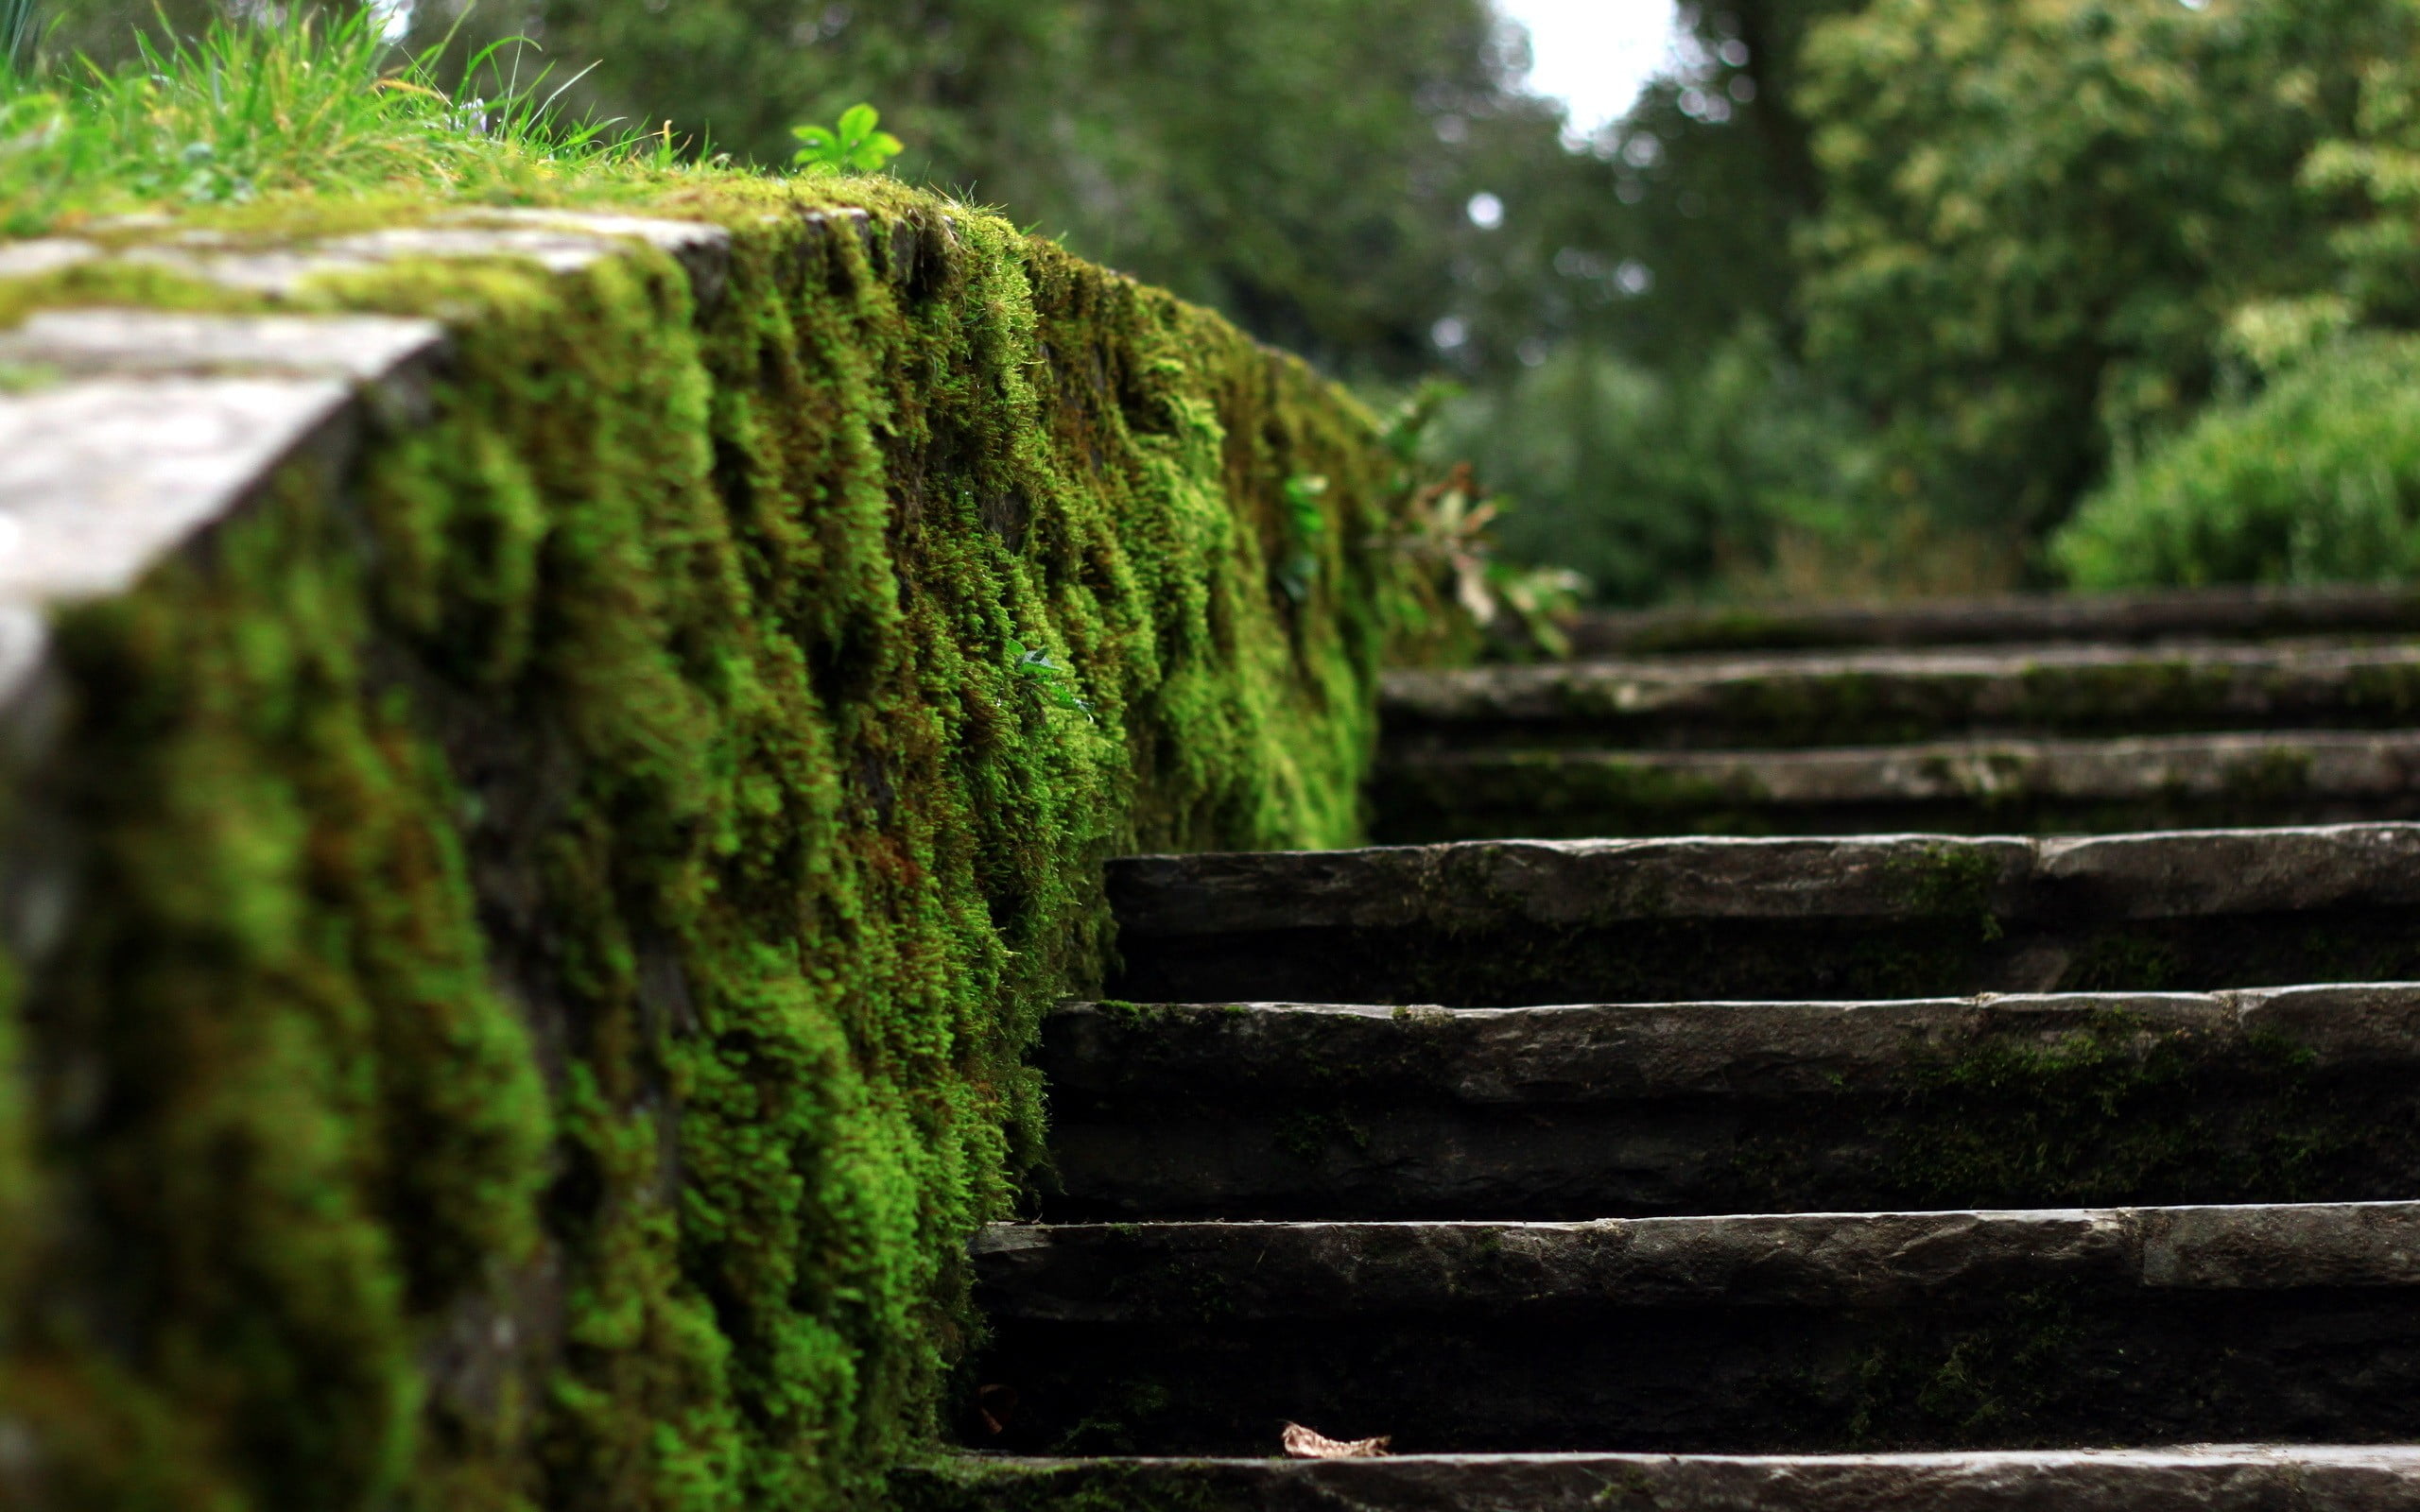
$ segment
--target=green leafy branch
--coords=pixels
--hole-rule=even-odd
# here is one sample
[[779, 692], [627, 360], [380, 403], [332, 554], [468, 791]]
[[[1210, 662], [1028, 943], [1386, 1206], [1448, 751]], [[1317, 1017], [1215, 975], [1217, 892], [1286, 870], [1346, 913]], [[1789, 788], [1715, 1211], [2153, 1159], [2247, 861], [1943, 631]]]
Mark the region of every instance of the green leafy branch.
[[792, 133], [803, 145], [793, 157], [793, 163], [810, 173], [874, 173], [883, 171], [888, 162], [904, 151], [904, 145], [893, 134], [878, 129], [879, 112], [870, 104], [861, 103], [845, 110], [833, 129], [810, 124], [793, 127]]

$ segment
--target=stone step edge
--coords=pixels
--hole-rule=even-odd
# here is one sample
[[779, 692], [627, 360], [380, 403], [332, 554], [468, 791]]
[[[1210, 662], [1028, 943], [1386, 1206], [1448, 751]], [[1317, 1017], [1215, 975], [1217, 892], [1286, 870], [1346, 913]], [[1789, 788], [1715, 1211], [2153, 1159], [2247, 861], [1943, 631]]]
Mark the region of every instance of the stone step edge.
[[2420, 1446], [2194, 1445], [2156, 1449], [1790, 1455], [1595, 1453], [1448, 1454], [1328, 1460], [1170, 1458], [1056, 1459], [969, 1454], [900, 1468], [891, 1477], [910, 1509], [978, 1505], [1018, 1507], [1176, 1504], [1216, 1512], [1225, 1509], [1332, 1506], [1410, 1512], [1872, 1512], [1882, 1507], [1926, 1512], [2235, 1512], [2253, 1506], [2292, 1506], [2300, 1512], [2401, 1512], [2420, 1503]]
[[2420, 905], [2420, 823], [2377, 823], [2154, 832], [2080, 837], [1899, 835], [1816, 837], [1469, 841], [1322, 851], [1213, 852], [1120, 857], [1107, 863], [1109, 894], [1127, 943], [1248, 932], [1411, 928], [1447, 933], [1515, 924], [1575, 929], [1642, 920], [1858, 919], [2073, 919], [2090, 922]]
[[2420, 645], [2323, 644], [2167, 648], [2157, 652], [2081, 646], [1989, 653], [1945, 652], [1518, 664], [1388, 671], [1381, 676], [1381, 708], [1391, 738], [1447, 739], [1542, 728], [1559, 730], [1738, 725], [1787, 731], [1879, 720], [1894, 730], [1919, 719], [2010, 725], [2192, 715], [2214, 720], [2232, 713], [2255, 722], [2300, 723], [2330, 709], [2363, 709], [2394, 716], [2408, 709], [2411, 684], [2420, 673]]
[[1566, 749], [1503, 747], [1390, 749], [1381, 753], [1381, 777], [1548, 776], [1616, 783], [1609, 796], [1637, 806], [1684, 808], [1711, 802], [1805, 805], [1947, 801], [1992, 802], [2028, 799], [2152, 799], [2288, 797], [2301, 795], [2381, 797], [2420, 791], [2420, 730], [2367, 731], [2315, 730], [2048, 740], [1989, 737], [1898, 745], [1769, 749]]
[[1979, 644], [2028, 640], [2151, 641], [2185, 636], [2245, 637], [2318, 632], [2389, 633], [2420, 627], [2420, 594], [2408, 588], [2346, 585], [2333, 588], [2225, 587], [2117, 594], [2063, 595], [2017, 594], [1880, 605], [1843, 603], [1794, 606], [1599, 611], [1582, 615], [1570, 629], [1575, 653], [1585, 655], [1731, 649], [1872, 645]]
[[1067, 1003], [1045, 1017], [1040, 1060], [1055, 1094], [1195, 1100], [1245, 1091], [1258, 1098], [1333, 1093], [1375, 1083], [1394, 1094], [1425, 1094], [1469, 1106], [1569, 1105], [1597, 1102], [1834, 1094], [1895, 1083], [1918, 1057], [1938, 1060], [1989, 1034], [2035, 1038], [2089, 1033], [2141, 1046], [2187, 1044], [2204, 1051], [2273, 1045], [2292, 1055], [2301, 1073], [2420, 1065], [2420, 983], [2357, 983], [2187, 993], [1986, 994], [1968, 998], [1753, 1003], [1580, 1004], [1491, 1009], [1293, 1003]]
[[992, 1316], [1058, 1323], [1121, 1324], [1199, 1320], [1211, 1292], [1217, 1318], [1327, 1320], [1381, 1314], [1468, 1313], [1479, 1317], [1543, 1305], [1594, 1309], [1684, 1305], [1856, 1307], [1943, 1295], [1973, 1297], [2050, 1281], [2118, 1294], [2420, 1287], [2420, 1201], [1661, 1217], [1564, 1223], [1501, 1221], [1007, 1223], [987, 1226], [968, 1245], [984, 1307]]

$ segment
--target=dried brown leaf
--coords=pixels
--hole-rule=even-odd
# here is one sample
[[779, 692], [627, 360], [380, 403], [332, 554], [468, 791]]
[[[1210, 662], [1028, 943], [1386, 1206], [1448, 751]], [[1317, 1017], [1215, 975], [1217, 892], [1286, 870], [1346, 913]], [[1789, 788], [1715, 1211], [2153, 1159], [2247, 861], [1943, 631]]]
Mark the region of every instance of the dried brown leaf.
[[1287, 1422], [1281, 1434], [1281, 1447], [1286, 1457], [1300, 1459], [1320, 1459], [1387, 1456], [1390, 1452], [1391, 1435], [1353, 1441], [1337, 1441], [1299, 1424]]

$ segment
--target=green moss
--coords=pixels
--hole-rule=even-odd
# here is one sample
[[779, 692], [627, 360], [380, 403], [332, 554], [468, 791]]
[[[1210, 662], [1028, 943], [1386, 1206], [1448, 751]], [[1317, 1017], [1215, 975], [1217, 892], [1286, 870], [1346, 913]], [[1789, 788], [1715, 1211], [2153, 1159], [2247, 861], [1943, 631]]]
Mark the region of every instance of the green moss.
[[1735, 1160], [1740, 1179], [1753, 1188], [1787, 1182], [1809, 1146], [1861, 1148], [1859, 1182], [1899, 1205], [1943, 1203], [1979, 1207], [2314, 1199], [2330, 1177], [2367, 1154], [2390, 1168], [2409, 1115], [2353, 1089], [2324, 1091], [2311, 1081], [2312, 1053], [2275, 1035], [2213, 1040], [2193, 1030], [2157, 1025], [2124, 1011], [2105, 1009], [2050, 1030], [2022, 1019], [1944, 1047], [1913, 1046], [1905, 1070], [1879, 1100], [1862, 1097], [1829, 1109], [1811, 1104], [1786, 1128], [1743, 1141]]
[[[1202, 313], [934, 200], [873, 187], [881, 234], [826, 236], [787, 191], [740, 182], [665, 208], [726, 220], [736, 243], [727, 294], [701, 327], [671, 263], [644, 253], [555, 279], [514, 265], [406, 264], [323, 282], [306, 303], [444, 316], [458, 345], [433, 425], [381, 438], [348, 491], [296, 469], [268, 501], [123, 599], [75, 610], [60, 626], [76, 713], [52, 770], [95, 859], [67, 945], [36, 974], [24, 1015], [55, 1244], [34, 1257], [0, 1382], [0, 1412], [32, 1423], [74, 1504], [811, 1507], [876, 1494], [880, 1469], [933, 1429], [942, 1376], [972, 1332], [960, 1245], [1039, 1157], [1040, 1091], [1019, 1058], [1046, 1005], [1095, 986], [1108, 944], [1098, 863], [1122, 850], [1331, 845], [1354, 839], [1379, 652], [1434, 600], [1400, 557], [1376, 549], [1399, 493], [1370, 418], [1310, 374]], [[1325, 475], [1323, 559], [1299, 605], [1271, 589], [1268, 563], [1287, 543], [1286, 478]], [[1066, 665], [1098, 721], [1047, 700], [1013, 669], [1012, 638]], [[126, 273], [92, 271], [13, 291], [15, 303], [80, 301]], [[189, 284], [152, 281], [142, 302], [241, 303]]]

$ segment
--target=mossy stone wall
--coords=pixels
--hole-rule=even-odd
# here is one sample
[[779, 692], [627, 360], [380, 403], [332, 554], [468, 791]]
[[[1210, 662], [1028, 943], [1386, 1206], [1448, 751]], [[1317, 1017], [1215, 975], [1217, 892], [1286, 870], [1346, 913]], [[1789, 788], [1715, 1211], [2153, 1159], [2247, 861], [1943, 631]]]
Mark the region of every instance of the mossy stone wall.
[[[10, 847], [72, 883], [59, 925], [10, 967], [0, 1042], [0, 1491], [55, 1508], [793, 1508], [873, 1498], [884, 1468], [934, 1430], [969, 1329], [961, 1240], [1006, 1207], [1039, 1149], [1041, 1091], [1020, 1058], [1046, 1005], [1096, 983], [1110, 951], [1098, 862], [1130, 849], [1327, 846], [1356, 838], [1381, 650], [1422, 641], [1435, 603], [1417, 563], [1388, 547], [1407, 490], [1368, 415], [1304, 368], [1201, 312], [931, 198], [872, 187], [862, 232], [818, 190], [729, 180], [651, 208], [732, 230], [730, 277], [702, 313], [678, 266], [644, 248], [567, 275], [508, 262], [419, 261], [322, 280], [286, 306], [437, 315], [457, 344], [434, 421], [385, 433], [347, 480], [299, 466], [130, 593], [57, 617], [61, 732], [13, 784]], [[243, 309], [250, 298], [162, 272], [97, 263], [10, 287], [6, 311], [108, 301]], [[1285, 484], [1322, 475], [1325, 528], [1305, 539]]]

